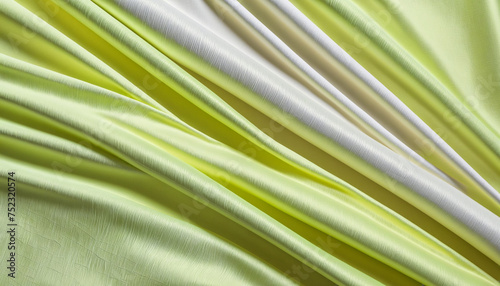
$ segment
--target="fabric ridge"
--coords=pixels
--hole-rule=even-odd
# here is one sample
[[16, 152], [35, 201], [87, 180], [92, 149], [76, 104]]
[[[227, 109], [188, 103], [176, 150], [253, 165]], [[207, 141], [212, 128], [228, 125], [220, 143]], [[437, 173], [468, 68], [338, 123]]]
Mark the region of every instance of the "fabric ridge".
[[0, 285], [465, 285], [500, 285], [500, 5], [497, 1], [319, 0], [3, 0], [0, 5], [0, 176], [4, 182], [0, 199], [4, 229], [0, 238], [4, 273], [0, 279]]

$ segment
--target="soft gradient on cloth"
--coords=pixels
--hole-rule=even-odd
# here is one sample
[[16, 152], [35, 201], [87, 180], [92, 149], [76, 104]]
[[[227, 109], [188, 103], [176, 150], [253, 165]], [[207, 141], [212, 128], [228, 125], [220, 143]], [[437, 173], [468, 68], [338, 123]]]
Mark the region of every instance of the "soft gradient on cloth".
[[[465, 285], [500, 285], [500, 81], [500, 5], [498, 1], [318, 0], [4, 0], [0, 1], [0, 175], [5, 183], [10, 171], [16, 172], [16, 242], [16, 278], [7, 276], [5, 258], [9, 256], [7, 232], [2, 231], [0, 248], [4, 264], [0, 285]], [[3, 187], [0, 199], [2, 224], [7, 225], [7, 187]]]

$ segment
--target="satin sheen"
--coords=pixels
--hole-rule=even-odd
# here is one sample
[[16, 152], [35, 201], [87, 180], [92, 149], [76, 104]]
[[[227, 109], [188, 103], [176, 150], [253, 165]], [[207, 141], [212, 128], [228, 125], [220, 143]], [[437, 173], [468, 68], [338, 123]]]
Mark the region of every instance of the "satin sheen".
[[[0, 5], [0, 175], [5, 182], [9, 172], [16, 171], [17, 269], [15, 279], [1, 275], [1, 285], [500, 285], [500, 5], [498, 1], [322, 0], [39, 0], [3, 0]], [[0, 205], [7, 206], [7, 192], [1, 192]], [[11, 251], [0, 245], [2, 261]], [[0, 243], [8, 243], [6, 232], [2, 231]]]

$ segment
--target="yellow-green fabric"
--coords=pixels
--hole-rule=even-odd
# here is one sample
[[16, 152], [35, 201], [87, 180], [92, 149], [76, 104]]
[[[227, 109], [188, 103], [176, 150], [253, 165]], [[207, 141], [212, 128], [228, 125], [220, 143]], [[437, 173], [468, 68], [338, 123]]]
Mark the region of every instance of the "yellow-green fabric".
[[[3, 187], [0, 198], [2, 275], [0, 285], [462, 285], [500, 285], [500, 123], [500, 5], [499, 1], [323, 0], [1, 0], [0, 7], [0, 175]], [[15, 250], [9, 249], [8, 192], [9, 177], [15, 178]], [[15, 251], [15, 274], [8, 269], [11, 252]]]

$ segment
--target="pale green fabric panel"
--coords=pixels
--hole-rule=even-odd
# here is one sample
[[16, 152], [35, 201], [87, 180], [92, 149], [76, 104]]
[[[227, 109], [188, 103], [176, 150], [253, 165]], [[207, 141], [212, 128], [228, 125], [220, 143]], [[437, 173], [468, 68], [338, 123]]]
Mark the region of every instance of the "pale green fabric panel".
[[[0, 175], [5, 182], [10, 171], [16, 171], [17, 277], [0, 276], [0, 285], [425, 285], [498, 285], [500, 262], [500, 203], [441, 151], [424, 152], [420, 146], [433, 141], [417, 130], [355, 75], [294, 25], [277, 1], [240, 1], [242, 7], [308, 64], [402, 142], [429, 162], [428, 169], [339, 102], [299, 65], [234, 10], [237, 1], [139, 1], [7, 0], [0, 3]], [[498, 92], [495, 79], [498, 75], [498, 3], [445, 2], [441, 3], [402, 1], [293, 1], [294, 5], [331, 38], [345, 49], [458, 152], [494, 189], [500, 187]], [[7, 206], [7, 192], [2, 191], [1, 206]], [[11, 255], [2, 245], [2, 259]], [[467, 98], [475, 92], [481, 94], [472, 101]], [[204, 19], [213, 25], [203, 29]], [[477, 34], [473, 26], [486, 28]], [[2, 243], [8, 239], [3, 230]]]

